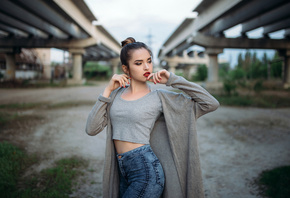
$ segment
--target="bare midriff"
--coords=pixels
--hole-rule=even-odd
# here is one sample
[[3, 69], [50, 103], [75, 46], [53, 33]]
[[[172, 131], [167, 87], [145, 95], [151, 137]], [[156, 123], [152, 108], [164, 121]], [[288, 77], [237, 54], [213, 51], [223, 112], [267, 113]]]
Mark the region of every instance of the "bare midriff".
[[130, 151], [134, 149], [145, 145], [145, 144], [134, 143], [125, 141], [118, 140], [114, 140], [115, 147], [118, 154], [120, 154]]

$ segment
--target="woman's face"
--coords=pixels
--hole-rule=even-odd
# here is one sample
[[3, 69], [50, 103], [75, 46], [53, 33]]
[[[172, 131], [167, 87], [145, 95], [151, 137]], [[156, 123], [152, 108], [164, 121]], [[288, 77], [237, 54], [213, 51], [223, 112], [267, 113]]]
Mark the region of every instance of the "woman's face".
[[147, 50], [143, 48], [141, 48], [137, 50], [132, 51], [131, 58], [129, 61], [129, 69], [130, 75], [133, 80], [144, 81], [145, 83], [147, 79], [146, 73], [147, 75], [149, 71], [149, 74], [152, 73], [153, 69], [152, 58]]

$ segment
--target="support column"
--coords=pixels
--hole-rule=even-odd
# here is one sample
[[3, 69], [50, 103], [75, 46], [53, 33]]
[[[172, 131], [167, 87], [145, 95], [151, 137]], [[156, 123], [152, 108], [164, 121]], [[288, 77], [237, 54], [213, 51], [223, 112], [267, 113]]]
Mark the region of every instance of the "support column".
[[290, 88], [290, 50], [287, 50], [285, 55], [284, 62], [284, 69], [283, 84], [284, 88], [286, 89]]
[[115, 58], [111, 60], [111, 64], [112, 74], [113, 75], [118, 73], [118, 68], [120, 61], [120, 59], [119, 58]]
[[15, 57], [15, 53], [7, 53], [5, 54], [6, 64], [6, 69], [5, 78], [8, 80], [14, 80], [15, 78], [16, 68]]
[[168, 62], [169, 70], [169, 72], [175, 73], [176, 69], [176, 67], [179, 65], [177, 63], [173, 62]]
[[72, 54], [73, 64], [73, 78], [68, 80], [68, 84], [83, 84], [85, 83], [85, 79], [82, 79], [82, 56], [85, 52], [85, 50], [83, 49], [71, 49], [68, 51]]
[[218, 61], [218, 54], [223, 52], [223, 49], [219, 48], [207, 48], [205, 52], [207, 54], [208, 54], [209, 59], [208, 72], [208, 76], [206, 84], [206, 88], [211, 90], [212, 91], [221, 89], [223, 85], [220, 81], [219, 83], [218, 72], [218, 66], [219, 68]]
[[207, 48], [205, 52], [206, 53], [208, 54], [209, 60], [208, 73], [208, 77], [207, 81], [210, 82], [218, 82], [218, 54], [223, 52], [223, 49], [217, 48]]
[[184, 77], [190, 80], [192, 79], [193, 74], [197, 73], [196, 72], [196, 70], [197, 66], [195, 65], [189, 65], [185, 67], [184, 72]]

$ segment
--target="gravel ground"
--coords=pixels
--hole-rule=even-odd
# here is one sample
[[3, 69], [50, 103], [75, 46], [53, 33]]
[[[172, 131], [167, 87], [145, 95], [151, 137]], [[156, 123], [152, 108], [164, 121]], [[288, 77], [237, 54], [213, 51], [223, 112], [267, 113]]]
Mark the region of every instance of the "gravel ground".
[[[206, 197], [213, 198], [217, 197], [228, 198], [248, 198], [257, 197], [255, 188], [251, 184], [253, 180], [261, 171], [284, 165], [290, 165], [290, 109], [233, 108], [221, 106], [218, 110], [200, 118], [197, 123], [200, 153]], [[40, 102], [55, 103], [80, 101], [80, 106], [50, 109], [41, 107], [27, 110], [16, 110], [20, 114], [31, 117], [26, 122], [16, 123], [0, 133], [0, 140], [9, 140], [24, 147], [30, 153], [37, 153], [42, 156], [38, 164], [32, 167], [31, 171], [39, 171], [52, 165], [54, 161], [64, 157], [79, 156], [89, 161], [89, 166], [78, 180], [75, 192], [70, 196], [80, 198], [101, 197], [102, 174], [106, 133], [103, 132], [96, 136], [88, 136], [84, 130], [88, 114], [99, 94], [103, 90], [105, 83], [101, 81], [97, 86], [87, 87], [52, 88], [36, 89], [0, 89], [0, 104], [19, 103], [36, 103]], [[161, 84], [155, 87], [160, 88]]]

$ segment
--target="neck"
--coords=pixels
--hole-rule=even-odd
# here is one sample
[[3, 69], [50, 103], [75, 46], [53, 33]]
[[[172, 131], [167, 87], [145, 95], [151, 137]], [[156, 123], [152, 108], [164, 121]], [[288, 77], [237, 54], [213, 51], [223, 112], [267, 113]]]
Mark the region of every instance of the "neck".
[[146, 82], [141, 82], [131, 81], [130, 86], [129, 88], [131, 93], [133, 94], [136, 93], [150, 90], [150, 89]]

